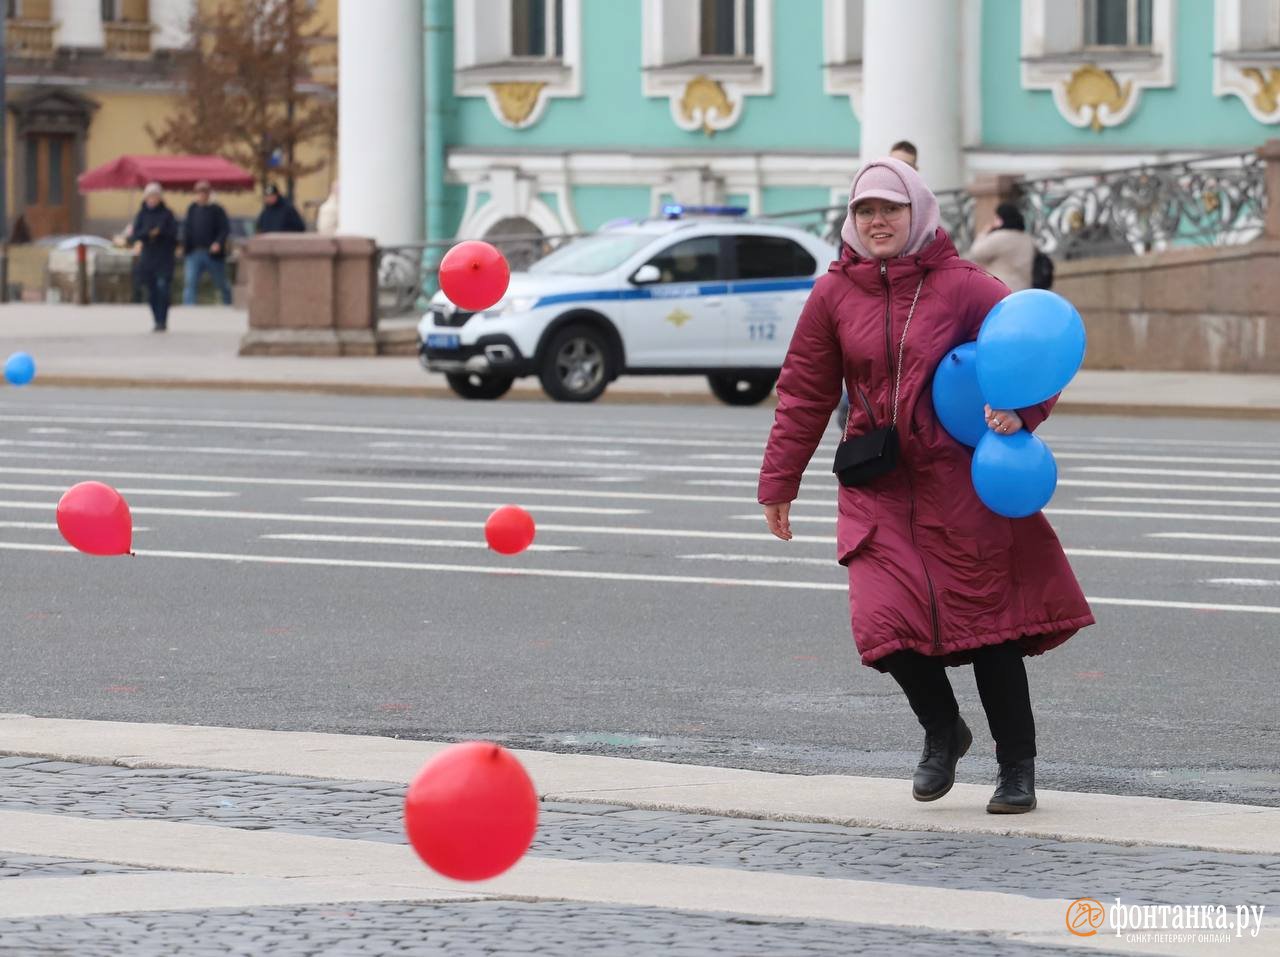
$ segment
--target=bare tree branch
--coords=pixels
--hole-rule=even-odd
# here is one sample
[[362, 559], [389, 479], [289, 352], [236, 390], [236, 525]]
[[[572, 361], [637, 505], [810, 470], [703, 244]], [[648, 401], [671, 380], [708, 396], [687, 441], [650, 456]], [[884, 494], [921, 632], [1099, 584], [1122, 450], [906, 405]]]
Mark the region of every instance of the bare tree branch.
[[336, 88], [326, 80], [337, 53], [334, 38], [324, 34], [316, 9], [303, 0], [223, 0], [215, 8], [195, 11], [190, 22], [191, 44], [186, 56], [180, 105], [158, 128], [146, 127], [157, 148], [179, 152], [220, 154], [251, 170], [262, 185], [282, 177], [291, 191], [294, 180], [324, 167], [323, 159], [304, 164], [298, 157], [300, 145], [313, 143], [327, 147], [335, 140], [337, 127]]

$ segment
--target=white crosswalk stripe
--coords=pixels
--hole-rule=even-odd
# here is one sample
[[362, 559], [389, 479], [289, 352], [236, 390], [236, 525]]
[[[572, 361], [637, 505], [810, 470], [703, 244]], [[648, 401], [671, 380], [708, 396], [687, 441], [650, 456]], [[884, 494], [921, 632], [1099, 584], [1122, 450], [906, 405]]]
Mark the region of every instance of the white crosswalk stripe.
[[[474, 549], [489, 549], [488, 542], [477, 540], [405, 538], [401, 537], [333, 535], [329, 534], [281, 533], [259, 535], [260, 540], [352, 544], [401, 545], [406, 546]], [[527, 547], [526, 551], [537, 552], [571, 552], [580, 550], [577, 546], [534, 544]]]
[[[444, 509], [495, 509], [514, 502], [508, 501], [470, 502], [466, 501], [431, 499], [396, 499], [348, 496], [318, 496], [304, 498], [305, 502], [321, 504], [373, 505], [385, 507], [439, 508]], [[610, 515], [631, 515], [649, 514], [647, 509], [638, 509], [554, 505], [540, 504], [537, 511], [544, 513], [564, 513], [605, 516]]]
[[[365, 425], [337, 422], [249, 421], [236, 415], [26, 414], [0, 411], [0, 446], [0, 515], [0, 529], [57, 534], [52, 521], [25, 521], [23, 513], [51, 510], [60, 491], [87, 477], [117, 483], [137, 517], [149, 519], [158, 548], [145, 554], [195, 560], [347, 567], [377, 571], [446, 569], [482, 575], [526, 574], [673, 585], [724, 585], [841, 591], [845, 572], [833, 563], [837, 484], [830, 472], [831, 434], [809, 464], [803, 496], [792, 505], [791, 522], [813, 532], [781, 544], [766, 531], [755, 494], [765, 432], [643, 421], [643, 430], [521, 428], [518, 420], [489, 419], [473, 428]], [[1070, 436], [1050, 441], [1064, 467], [1055, 501], [1047, 510], [1084, 578], [1117, 561], [1169, 566], [1169, 574], [1153, 571], [1176, 597], [1106, 593], [1092, 600], [1118, 608], [1275, 614], [1274, 607], [1207, 600], [1239, 579], [1197, 577], [1194, 566], [1274, 566], [1280, 535], [1230, 533], [1231, 525], [1264, 530], [1280, 521], [1280, 462], [1270, 443], [1221, 440], [1201, 442], [1160, 437]], [[482, 518], [448, 518], [451, 512], [491, 510], [506, 504], [520, 504], [534, 516], [539, 536], [530, 551], [584, 567], [518, 568], [487, 551]], [[729, 564], [774, 568], [779, 581], [672, 573], [670, 558], [692, 569]], [[187, 545], [212, 524], [231, 521], [251, 530], [241, 547], [214, 549]], [[386, 549], [470, 550], [492, 566], [386, 558]], [[152, 501], [165, 498], [240, 499], [242, 508], [164, 507]], [[1159, 524], [1159, 531], [1134, 533], [1147, 548], [1116, 540], [1113, 530], [1119, 520]], [[1218, 542], [1221, 547], [1188, 552], [1160, 543], [1176, 540]], [[5, 542], [10, 551], [62, 549], [47, 542]], [[692, 551], [687, 542], [727, 542], [727, 551]], [[167, 467], [191, 456], [206, 456], [208, 468]], [[271, 543], [307, 553], [299, 555], [256, 554]], [[328, 457], [336, 464], [331, 474], [317, 475], [313, 462]], [[290, 526], [329, 526], [329, 530], [288, 531]], [[618, 570], [614, 554], [629, 556], [627, 570]], [[489, 477], [494, 466], [519, 477]], [[1200, 590], [1179, 595], [1179, 581]]]

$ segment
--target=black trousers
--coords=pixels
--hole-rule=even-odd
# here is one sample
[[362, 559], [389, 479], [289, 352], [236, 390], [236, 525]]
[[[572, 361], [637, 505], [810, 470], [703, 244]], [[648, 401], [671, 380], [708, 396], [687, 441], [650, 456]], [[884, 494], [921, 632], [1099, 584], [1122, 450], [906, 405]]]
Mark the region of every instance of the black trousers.
[[[1012, 641], [977, 649], [973, 663], [976, 683], [996, 748], [997, 761], [1005, 763], [1035, 757], [1035, 730], [1025, 666], [1021, 649]], [[959, 710], [945, 667], [938, 658], [904, 650], [892, 653], [881, 661], [905, 692], [914, 713], [927, 731], [942, 730], [957, 719]]]
[[167, 317], [171, 300], [172, 265], [168, 269], [149, 267], [140, 268], [140, 276], [153, 316], [154, 325], [158, 328], [167, 328]]

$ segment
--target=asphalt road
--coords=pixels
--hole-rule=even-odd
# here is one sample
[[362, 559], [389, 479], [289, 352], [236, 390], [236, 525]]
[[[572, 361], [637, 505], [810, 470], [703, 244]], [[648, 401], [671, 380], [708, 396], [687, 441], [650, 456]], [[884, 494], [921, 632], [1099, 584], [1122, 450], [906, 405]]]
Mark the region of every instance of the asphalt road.
[[[782, 544], [766, 534], [753, 489], [771, 409], [365, 399], [282, 394], [4, 389], [0, 401], [0, 713], [371, 733], [444, 740], [483, 737], [518, 746], [802, 772], [910, 776], [922, 734], [892, 679], [859, 665], [848, 627], [845, 571], [834, 562], [834, 480], [827, 470], [836, 435], [820, 450], [792, 516], [797, 540]], [[1041, 427], [1059, 459], [1062, 481], [1050, 511], [1100, 623], [1028, 664], [1039, 733], [1038, 784], [1045, 787], [1280, 804], [1280, 423], [1061, 416]], [[117, 486], [134, 509], [136, 558], [95, 559], [66, 551], [54, 524], [54, 504], [69, 485], [93, 477]], [[528, 507], [540, 525], [536, 549], [511, 559], [485, 549], [481, 527], [491, 508], [510, 501]], [[995, 762], [970, 669], [950, 672], [977, 741], [958, 778], [989, 782]]]

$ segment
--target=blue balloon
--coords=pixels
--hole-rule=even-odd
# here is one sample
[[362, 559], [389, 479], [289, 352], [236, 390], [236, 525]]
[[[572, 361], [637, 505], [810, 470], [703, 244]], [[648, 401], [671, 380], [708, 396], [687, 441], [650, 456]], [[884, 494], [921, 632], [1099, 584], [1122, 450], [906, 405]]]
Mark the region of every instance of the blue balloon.
[[33, 357], [25, 352], [17, 352], [9, 356], [4, 367], [4, 375], [6, 380], [16, 386], [26, 385], [35, 377], [35, 363]]
[[969, 342], [952, 349], [939, 364], [933, 380], [932, 393], [934, 408], [939, 420], [948, 433], [959, 442], [970, 447], [976, 446], [989, 429], [985, 420], [984, 399], [979, 386], [976, 370], [977, 344]]
[[977, 375], [984, 396], [993, 409], [1017, 409], [1037, 404], [1060, 392], [1072, 379], [1082, 364], [1086, 345], [1085, 328], [1078, 311], [1062, 296], [1044, 289], [1028, 289], [1011, 294], [996, 304], [985, 318], [977, 340]]
[[992, 511], [1009, 518], [1022, 518], [1040, 511], [1050, 500], [1056, 488], [1057, 476], [1056, 461], [1048, 445], [1025, 429], [1007, 436], [990, 431], [978, 443], [972, 459], [971, 474], [974, 487], [981, 501]]

